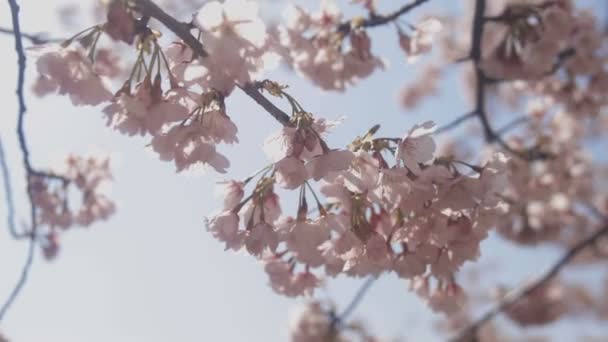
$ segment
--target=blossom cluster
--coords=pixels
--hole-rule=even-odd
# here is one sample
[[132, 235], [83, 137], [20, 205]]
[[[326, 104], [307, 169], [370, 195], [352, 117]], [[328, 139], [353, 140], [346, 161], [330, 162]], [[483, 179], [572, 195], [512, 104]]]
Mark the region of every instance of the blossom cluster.
[[34, 174], [30, 176], [32, 203], [36, 210], [35, 220], [40, 229], [45, 228], [38, 233], [45, 258], [52, 259], [57, 255], [59, 248], [59, 236], [72, 227], [77, 226], [86, 227], [97, 221], [107, 219], [115, 212], [115, 204], [105, 195], [100, 190], [104, 184], [112, 179], [108, 159], [100, 160], [93, 158], [71, 156], [66, 159], [66, 169], [62, 172], [50, 174]]
[[[359, 278], [393, 273], [410, 283], [410, 287], [436, 311], [454, 313], [462, 308], [467, 298], [455, 275], [465, 263], [479, 258], [480, 245], [493, 227], [508, 240], [526, 245], [550, 241], [569, 246], [577, 240], [572, 227], [593, 227], [585, 206], [606, 196], [597, 187], [597, 172], [584, 140], [603, 130], [590, 128], [608, 104], [605, 39], [592, 14], [578, 9], [571, 0], [539, 1], [487, 1], [487, 11], [480, 16], [479, 56], [465, 73], [478, 107], [465, 118], [481, 118], [487, 143], [499, 143], [485, 156], [463, 157], [470, 144], [453, 142], [451, 153], [440, 153], [433, 134], [437, 128], [431, 120], [413, 126], [400, 138], [377, 138], [379, 124], [343, 148], [330, 148], [325, 138], [337, 123], [312, 115], [280, 84], [264, 79], [264, 73], [281, 61], [322, 90], [342, 91], [389, 65], [372, 48], [371, 28], [387, 22], [396, 25], [394, 45], [405, 53], [407, 63], [417, 62], [440, 42], [443, 61], [422, 66], [418, 77], [401, 92], [401, 103], [410, 110], [430, 95], [437, 95], [444, 70], [455, 61], [473, 60], [472, 39], [463, 39], [462, 30], [471, 31], [471, 16], [465, 16], [466, 23], [454, 18], [424, 17], [410, 25], [377, 13], [375, 1], [356, 1], [369, 12], [369, 17], [346, 18], [334, 0], [322, 0], [317, 11], [294, 5], [287, 6], [281, 22], [271, 26], [262, 19], [258, 3], [251, 0], [207, 1], [183, 27], [200, 46], [179, 39], [165, 47], [161, 33], [147, 25], [150, 19], [134, 1], [112, 0], [105, 9], [105, 22], [76, 34], [62, 44], [33, 48], [38, 74], [33, 90], [37, 95], [66, 94], [75, 106], [100, 106], [108, 127], [128, 136], [143, 136], [160, 160], [172, 162], [178, 172], [204, 167], [226, 174], [231, 163], [217, 146], [238, 143], [238, 127], [231, 119], [228, 99], [238, 88], [287, 101], [293, 111], [280, 120], [283, 126], [264, 141], [264, 151], [272, 163], [247, 179], [222, 181], [222, 210], [206, 219], [207, 230], [229, 250], [245, 251], [263, 264], [273, 291], [288, 296], [311, 295], [327, 277], [346, 276]], [[113, 213], [115, 204], [97, 191], [101, 182], [111, 179], [107, 161], [70, 157], [66, 174], [31, 176], [38, 223], [49, 228], [43, 235], [44, 252], [50, 258], [56, 254], [58, 233], [73, 225], [86, 226]], [[506, 313], [520, 324], [549, 323], [566, 311], [558, 299], [562, 290], [549, 283]], [[319, 302], [311, 302], [293, 325], [293, 341], [319, 341], [327, 331], [335, 333], [331, 317]], [[527, 105], [525, 125], [513, 139], [502, 139], [500, 131], [492, 132], [490, 104], [506, 104], [516, 111]], [[123, 66], [106, 41], [129, 45], [136, 51], [130, 69]], [[70, 186], [83, 193], [81, 209], [70, 206]], [[532, 162], [524, 151], [540, 151], [544, 157]], [[283, 210], [291, 200], [297, 203], [295, 210]], [[485, 94], [495, 97], [496, 101], [486, 101]]]
[[[272, 152], [273, 163], [265, 169], [250, 194], [246, 195], [245, 187], [253, 178], [240, 182], [235, 180], [227, 182], [223, 211], [209, 219], [208, 228], [215, 237], [226, 244], [227, 249], [239, 250], [243, 248], [264, 262], [273, 290], [289, 296], [311, 293], [319, 284], [321, 275], [334, 276], [341, 274], [358, 277], [394, 272], [403, 279], [413, 280], [418, 293], [427, 298], [435, 309], [449, 311], [458, 307], [449, 305], [453, 299], [460, 301], [462, 294], [453, 276], [464, 262], [477, 259], [480, 242], [486, 237], [496, 218], [504, 209], [500, 194], [506, 183], [508, 159], [498, 152], [482, 167], [470, 165], [475, 174], [467, 175], [458, 168], [458, 161], [434, 156], [436, 145], [431, 135], [436, 126], [431, 122], [413, 126], [402, 139], [373, 138], [378, 126], [357, 139], [345, 150], [329, 148], [321, 136], [327, 131], [327, 122], [315, 119], [308, 112], [299, 112], [292, 117], [296, 127], [285, 127], [267, 140], [265, 149]], [[275, 185], [287, 190], [299, 189], [298, 208], [294, 216], [283, 215]], [[310, 212], [308, 204], [314, 198], [317, 212]], [[312, 186], [311, 182], [320, 182], [318, 193]], [[432, 288], [430, 278], [436, 279]]]

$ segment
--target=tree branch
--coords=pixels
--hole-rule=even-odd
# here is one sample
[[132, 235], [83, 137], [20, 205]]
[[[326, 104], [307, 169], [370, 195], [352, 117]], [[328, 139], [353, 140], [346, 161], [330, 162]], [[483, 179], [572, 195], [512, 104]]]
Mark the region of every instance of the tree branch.
[[6, 314], [6, 313], [21, 291], [27, 282], [29, 271], [33, 262], [37, 231], [36, 210], [33, 199], [33, 189], [30, 175], [34, 172], [30, 160], [29, 153], [24, 130], [24, 119], [26, 111], [24, 92], [26, 58], [23, 45], [19, 19], [19, 6], [16, 0], [8, 0], [11, 11], [12, 20], [15, 43], [15, 50], [18, 57], [18, 74], [16, 92], [18, 99], [18, 119], [17, 132], [24, 166], [26, 173], [27, 194], [30, 202], [31, 230], [29, 233], [29, 244], [26, 261], [22, 269], [20, 278], [9, 296], [0, 309], [0, 322]]
[[356, 308], [360, 303], [363, 298], [371, 287], [371, 286], [377, 278], [373, 277], [369, 277], [358, 291], [355, 296], [345, 310], [336, 318], [340, 321], [344, 321]]
[[499, 314], [507, 309], [523, 298], [529, 295], [544, 285], [559, 273], [559, 271], [563, 268], [575, 257], [586, 248], [594, 245], [597, 240], [604, 235], [608, 234], [608, 224], [606, 225], [572, 247], [544, 274], [537, 280], [532, 283], [515, 290], [509, 293], [494, 307], [477, 320], [467, 327], [459, 334], [450, 341], [461, 342], [475, 341], [475, 335], [479, 328]]
[[0, 308], [0, 323], [4, 319], [8, 311], [14, 302], [17, 298], [27, 282], [30, 270], [34, 260], [34, 254], [36, 242], [36, 238], [32, 235], [29, 240], [29, 243], [27, 253], [26, 260], [22, 268], [20, 277], [16, 284], [11, 292]]
[[193, 28], [191, 23], [184, 23], [177, 20], [163, 10], [152, 1], [150, 0], [132, 0], [138, 10], [142, 15], [154, 18], [160, 22], [188, 45], [190, 46], [194, 53], [194, 57], [207, 57], [208, 55], [200, 41], [189, 32]]
[[444, 133], [457, 127], [468, 120], [476, 117], [478, 113], [474, 112], [470, 112], [470, 113], [465, 114], [455, 119], [451, 122], [445, 125], [440, 127], [433, 133], [438, 134]]
[[0, 140], [0, 169], [2, 173], [3, 184], [5, 192], [5, 198], [7, 210], [7, 222], [11, 236], [16, 239], [20, 237], [20, 234], [17, 232], [15, 220], [15, 208], [11, 183], [10, 178], [10, 174], [8, 166], [6, 162], [6, 157], [1, 137]]
[[[363, 21], [361, 25], [363, 27], [374, 27], [384, 25], [389, 23], [395, 20], [404, 14], [412, 10], [430, 0], [416, 0], [412, 2], [403, 6], [394, 12], [384, 15], [373, 15]], [[351, 29], [351, 21], [341, 23], [338, 27], [338, 31], [344, 34], [348, 34]]]
[[342, 323], [353, 313], [356, 308], [360, 303], [377, 278], [371, 275], [363, 284], [359, 289], [349, 304], [346, 308], [342, 313], [338, 315], [332, 314], [332, 318], [330, 326], [330, 332], [335, 331], [336, 328]]
[[[196, 56], [204, 57], [208, 57], [208, 53], [205, 51], [201, 42], [190, 34], [191, 24], [183, 23], [178, 21], [160, 8], [150, 0], [132, 0], [136, 7], [144, 16], [148, 16], [156, 19], [163, 23], [166, 27], [180, 38], [192, 49]], [[261, 82], [255, 82], [238, 87], [267, 111], [272, 116], [278, 121], [285, 126], [290, 126], [290, 116], [285, 113], [277, 107], [258, 91], [261, 86]]]
[[[476, 0], [471, 34], [472, 40], [469, 57], [474, 64], [476, 85], [475, 86], [475, 108], [473, 111], [476, 115], [483, 128], [485, 140], [489, 143], [496, 143], [508, 152], [522, 159], [529, 161], [548, 158], [549, 155], [535, 148], [523, 150], [517, 150], [511, 147], [492, 126], [490, 122], [485, 108], [486, 94], [486, 85], [492, 81], [485, 75], [480, 65], [482, 54], [482, 39], [486, 20], [484, 16], [486, 5], [486, 0]], [[567, 58], [571, 52], [567, 52], [565, 57], [559, 56], [560, 59]]]
[[262, 88], [262, 82], [256, 81], [258, 82], [249, 83], [243, 86], [238, 85], [240, 89], [250, 97], [263, 108], [280, 123], [285, 126], [291, 126], [290, 120], [290, 116], [277, 107], [262, 94], [258, 91]]

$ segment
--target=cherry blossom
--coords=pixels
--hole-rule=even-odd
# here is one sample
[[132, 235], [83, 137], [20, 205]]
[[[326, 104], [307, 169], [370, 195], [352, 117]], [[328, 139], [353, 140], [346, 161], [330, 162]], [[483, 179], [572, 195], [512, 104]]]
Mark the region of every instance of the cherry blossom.
[[205, 89], [217, 89], [227, 96], [237, 84], [243, 85], [259, 76], [264, 67], [264, 63], [267, 52], [265, 51], [267, 36], [265, 23], [258, 16], [258, 6], [255, 1], [245, 0], [229, 0], [222, 3], [215, 1], [207, 2], [197, 13], [194, 17], [193, 23], [201, 30], [201, 37], [209, 54], [200, 64], [206, 69], [198, 79]]
[[68, 94], [71, 101], [75, 106], [86, 105], [97, 105], [109, 100], [112, 96], [106, 85], [104, 80], [95, 72], [94, 67], [82, 49], [72, 46], [65, 48], [58, 45], [52, 46], [44, 46], [31, 51], [38, 56], [36, 64], [39, 75], [33, 89], [38, 96], [42, 96], [50, 93], [57, 92], [62, 95]]
[[401, 143], [400, 143], [396, 154], [409, 170], [415, 174], [420, 174], [421, 170], [418, 163], [424, 163], [430, 161], [433, 157], [436, 146], [430, 135], [435, 129], [435, 124], [430, 121], [420, 125], [415, 125], [403, 138]]
[[[207, 232], [227, 249], [259, 261], [273, 291], [287, 297], [306, 297], [308, 301], [290, 323], [291, 341], [378, 341], [359, 323], [345, 320], [332, 305], [312, 298], [324, 284], [335, 277], [376, 279], [392, 273], [435, 312], [441, 313], [465, 340], [515, 340], [487, 321], [501, 312], [520, 326], [547, 325], [569, 315], [590, 312], [602, 319], [607, 316], [608, 293], [591, 294], [587, 280], [571, 286], [555, 276], [566, 266], [589, 265], [605, 260], [608, 243], [604, 235], [608, 205], [605, 187], [607, 169], [601, 148], [604, 144], [608, 84], [606, 31], [596, 14], [571, 0], [542, 1], [538, 0], [468, 1], [461, 13], [410, 15], [427, 0], [394, 5], [394, 11], [384, 13], [379, 1], [353, 0], [360, 15], [350, 17], [338, 1], [324, 0], [314, 4], [287, 5], [281, 19], [261, 11], [261, 3], [251, 0], [209, 0], [198, 7], [188, 24], [164, 11], [164, 4], [141, 1], [112, 1], [96, 5], [97, 23], [57, 45], [43, 44], [28, 50], [36, 60], [35, 95], [67, 94], [74, 106], [99, 106], [107, 126], [127, 136], [140, 136], [160, 160], [171, 162], [178, 173], [204, 168], [227, 174], [232, 161], [221, 147], [239, 143], [238, 113], [232, 111], [240, 89], [279, 123], [261, 147], [269, 160], [259, 171], [218, 182], [218, 210], [203, 220]], [[375, 124], [362, 135], [331, 136], [331, 129], [341, 123], [304, 109], [301, 82], [279, 83], [262, 77], [280, 61], [319, 90], [345, 92], [390, 64], [379, 49], [387, 42], [407, 55], [394, 63], [415, 74], [398, 95], [403, 108], [414, 117], [416, 107], [426, 98], [464, 90], [465, 113], [438, 129], [436, 125], [462, 109], [441, 105], [432, 121], [391, 121], [388, 131], [402, 132], [402, 138], [380, 136], [381, 124]], [[108, 160], [70, 156], [65, 170], [45, 172], [32, 168], [21, 124], [25, 108], [20, 108], [19, 134], [34, 222], [24, 232], [49, 260], [60, 255], [63, 234], [77, 226], [89, 226], [114, 214], [117, 205], [102, 190], [111, 177]], [[522, 246], [550, 245], [566, 252], [550, 272], [512, 295], [499, 288], [496, 307], [476, 322], [476, 289], [463, 276], [463, 267], [479, 260], [485, 239], [495, 232], [497, 242]], [[462, 70], [461, 86], [439, 84], [451, 80], [451, 68]], [[381, 26], [396, 25], [392, 40], [380, 40]], [[414, 70], [410, 64], [425, 56], [425, 63]], [[355, 108], [349, 107], [351, 120], [359, 120]], [[461, 124], [465, 135], [449, 134]], [[39, 38], [16, 33], [35, 44]], [[382, 101], [383, 89], [369, 101]]]
[[399, 37], [399, 44], [407, 56], [407, 62], [412, 63], [416, 62], [421, 54], [427, 53], [431, 51], [435, 37], [442, 29], [442, 24], [437, 18], [427, 18], [417, 25], [414, 31], [409, 35], [399, 29], [398, 33]]
[[[65, 170], [59, 173], [35, 175], [32, 178], [33, 205], [37, 208], [37, 223], [46, 227], [42, 247], [45, 256], [50, 259], [55, 257], [59, 250], [59, 236], [68, 229], [74, 226], [89, 226], [98, 220], [107, 220], [116, 210], [115, 204], [98, 189], [106, 182], [112, 179], [108, 160], [98, 160], [94, 158], [85, 158], [70, 156], [66, 162], [67, 166]], [[80, 205], [76, 207], [70, 192], [72, 186], [81, 194]]]
[[[348, 38], [339, 32], [334, 32], [334, 27], [341, 23], [342, 15], [339, 9], [333, 1], [327, 0], [320, 3], [320, 11], [313, 13], [308, 13], [301, 8], [292, 6], [285, 11], [286, 24], [280, 27], [278, 39], [281, 45], [277, 50], [288, 63], [292, 64], [297, 71], [312, 81], [322, 89], [344, 91], [348, 85], [354, 84], [360, 79], [367, 77], [372, 74], [375, 70], [384, 68], [384, 63], [380, 58], [373, 55], [371, 51], [371, 41], [364, 29], [352, 23]], [[350, 39], [350, 49], [344, 52], [340, 51], [345, 37]]]

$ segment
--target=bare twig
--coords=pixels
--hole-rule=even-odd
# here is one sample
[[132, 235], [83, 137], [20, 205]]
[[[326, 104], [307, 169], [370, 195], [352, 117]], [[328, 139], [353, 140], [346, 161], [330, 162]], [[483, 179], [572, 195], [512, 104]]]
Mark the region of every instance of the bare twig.
[[344, 311], [341, 314], [337, 315], [336, 319], [339, 323], [345, 321], [356, 308], [367, 293], [376, 279], [377, 278], [371, 275], [364, 283], [358, 291]]
[[290, 126], [290, 116], [277, 107], [262, 94], [261, 94], [259, 90], [262, 86], [262, 82], [254, 82], [238, 87], [244, 92], [263, 108], [280, 123], [285, 126]]
[[30, 270], [33, 263], [36, 240], [34, 236], [30, 236], [27, 253], [26, 260], [22, 268], [20, 277], [17, 283], [13, 288], [11, 292], [0, 308], [0, 324], [4, 318], [5, 318], [6, 314], [24, 287], [27, 282]]
[[16, 239], [20, 237], [20, 234], [17, 232], [15, 220], [15, 208], [11, 183], [10, 178], [10, 174], [8, 166], [6, 162], [6, 157], [1, 137], [0, 139], [0, 168], [2, 172], [2, 176], [7, 210], [7, 222], [11, 236]]
[[207, 57], [208, 55], [200, 41], [189, 32], [194, 27], [189, 23], [184, 23], [177, 20], [163, 10], [152, 1], [150, 0], [132, 0], [138, 10], [142, 15], [151, 17], [157, 20], [184, 41], [193, 50], [195, 57]]
[[572, 247], [545, 273], [535, 281], [509, 293], [493, 308], [488, 311], [484, 315], [467, 327], [458, 335], [451, 340], [454, 342], [464, 342], [475, 341], [475, 335], [479, 328], [499, 314], [507, 309], [523, 298], [529, 295], [544, 285], [559, 273], [559, 271], [563, 268], [575, 257], [586, 248], [594, 245], [597, 240], [604, 235], [608, 234], [608, 225], [606, 225]]
[[15, 48], [18, 58], [18, 75], [16, 91], [18, 99], [18, 121], [17, 132], [24, 166], [26, 173], [27, 190], [30, 206], [31, 231], [29, 233], [29, 244], [26, 261], [22, 269], [20, 278], [10, 294], [0, 309], [0, 322], [27, 282], [29, 271], [33, 263], [37, 229], [36, 214], [36, 208], [34, 204], [32, 183], [30, 177], [33, 170], [29, 156], [29, 151], [25, 137], [24, 126], [24, 120], [26, 109], [24, 91], [26, 60], [23, 44], [19, 20], [19, 6], [16, 0], [8, 0], [11, 11], [12, 20], [15, 43]]

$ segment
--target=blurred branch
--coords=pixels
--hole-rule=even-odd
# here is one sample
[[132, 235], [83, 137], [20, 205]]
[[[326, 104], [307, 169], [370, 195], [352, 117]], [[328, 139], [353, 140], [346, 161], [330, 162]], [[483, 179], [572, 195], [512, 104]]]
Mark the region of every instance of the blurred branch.
[[376, 279], [374, 276], [370, 276], [364, 283], [361, 287], [357, 292], [349, 304], [341, 314], [333, 316], [330, 327], [330, 331], [333, 331], [339, 324], [343, 322], [351, 315], [367, 293]]
[[438, 134], [444, 133], [450, 130], [454, 129], [470, 119], [475, 118], [477, 114], [476, 112], [472, 112], [465, 114], [455, 119], [451, 122], [445, 125], [440, 127], [433, 133]]
[[497, 130], [497, 133], [501, 135], [504, 134], [520, 125], [526, 123], [530, 121], [530, 117], [526, 115], [517, 118], [513, 120]]
[[11, 292], [0, 308], [0, 324], [4, 318], [5, 318], [6, 314], [24, 287], [27, 282], [30, 270], [33, 263], [36, 240], [34, 236], [32, 235], [29, 240], [29, 243], [27, 253], [26, 260], [22, 268], [20, 277], [17, 283], [13, 288]]
[[33, 262], [37, 231], [36, 210], [33, 199], [33, 189], [31, 179], [31, 175], [35, 172], [32, 167], [28, 148], [24, 130], [24, 118], [27, 109], [25, 103], [24, 90], [26, 58], [23, 46], [23, 42], [19, 19], [19, 13], [20, 9], [17, 0], [8, 0], [11, 11], [12, 20], [15, 43], [15, 50], [18, 57], [18, 74], [16, 92], [18, 100], [18, 117], [17, 132], [24, 166], [26, 174], [27, 193], [30, 203], [30, 210], [31, 230], [28, 235], [29, 239], [29, 245], [26, 260], [23, 266], [20, 278], [8, 297], [0, 309], [0, 323], [19, 294], [27, 282], [29, 271]]
[[457, 342], [471, 342], [476, 341], [476, 333], [482, 326], [493, 318], [513, 305], [521, 299], [529, 295], [544, 285], [559, 273], [559, 271], [563, 268], [575, 257], [586, 248], [593, 246], [598, 239], [604, 235], [608, 235], [608, 220], [605, 220], [605, 226], [572, 247], [544, 274], [535, 281], [510, 292], [494, 307], [477, 320], [464, 329], [455, 337], [450, 341]]
[[522, 159], [530, 161], [540, 159], [545, 159], [550, 156], [535, 148], [524, 150], [517, 150], [511, 147], [502, 137], [500, 133], [493, 128], [488, 118], [485, 106], [486, 104], [486, 85], [492, 81], [485, 75], [480, 65], [482, 57], [482, 39], [486, 20], [484, 16], [486, 5], [486, 0], [476, 0], [471, 34], [472, 40], [469, 56], [469, 59], [473, 62], [475, 70], [475, 109], [471, 112], [475, 113], [483, 128], [485, 140], [489, 143], [496, 143], [508, 152]]
[[16, 239], [20, 237], [18, 232], [17, 232], [15, 220], [15, 208], [9, 170], [6, 160], [6, 156], [3, 145], [1, 137], [0, 138], [0, 169], [2, 173], [2, 177], [5, 193], [5, 197], [7, 212], [7, 222], [11, 236]]

